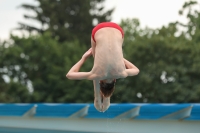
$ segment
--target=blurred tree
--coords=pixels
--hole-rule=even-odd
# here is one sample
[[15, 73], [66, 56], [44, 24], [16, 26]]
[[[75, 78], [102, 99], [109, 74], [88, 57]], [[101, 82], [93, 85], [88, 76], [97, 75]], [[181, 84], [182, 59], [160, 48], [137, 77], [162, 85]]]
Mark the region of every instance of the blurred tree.
[[[200, 26], [194, 27], [195, 31], [191, 34], [191, 30], [184, 32], [180, 33], [178, 29], [179, 23], [171, 23], [167, 26], [160, 29], [155, 29], [155, 30], [147, 28], [144, 29], [140, 28], [140, 22], [136, 19], [129, 19], [121, 21], [121, 24], [125, 32], [124, 51], [124, 56], [136, 65], [140, 70], [139, 76], [133, 77], [129, 77], [123, 80], [119, 80], [116, 91], [113, 97], [113, 101], [124, 102], [148, 102], [171, 103], [176, 102], [180, 103], [185, 102], [200, 102], [199, 94], [200, 96], [200, 82], [199, 84], [200, 72], [199, 68], [200, 66], [200, 48], [199, 41], [195, 41], [200, 38], [200, 31], [199, 33]], [[199, 17], [195, 14], [188, 15], [192, 18], [185, 26], [191, 26], [190, 24], [194, 22], [199, 25], [200, 21]]]
[[191, 1], [193, 0], [186, 2], [185, 2], [182, 8], [179, 12], [180, 15], [184, 15], [185, 12], [188, 20], [188, 23], [186, 24], [184, 24], [180, 22], [177, 23], [181, 26], [183, 27], [181, 28], [185, 28], [186, 31], [185, 34], [186, 37], [192, 39], [193, 42], [199, 42], [199, 40], [195, 40], [198, 38], [199, 34], [200, 27], [199, 29], [200, 23], [199, 25], [200, 17], [200, 13], [199, 8], [196, 8], [196, 6], [200, 7], [199, 6], [197, 1]]
[[[198, 3], [191, 1], [184, 4], [183, 9], [179, 12], [184, 15], [185, 11], [189, 21], [185, 24], [181, 24], [180, 22], [171, 23], [158, 29], [141, 28], [139, 20], [135, 19], [130, 19], [122, 20], [121, 25], [124, 29], [125, 35], [123, 50], [125, 58], [126, 58], [135, 64], [140, 70], [139, 75], [118, 80], [117, 82], [116, 89], [112, 97], [111, 102], [148, 102], [171, 103], [194, 102], [200, 102], [200, 84], [199, 80], [200, 76], [200, 40], [200, 11], [194, 10]], [[15, 36], [11, 36], [12, 41], [0, 44], [0, 102], [66, 102], [70, 103], [79, 102], [93, 102], [93, 86], [91, 81], [81, 80], [70, 80], [66, 79], [65, 75], [74, 63], [80, 59], [82, 55], [88, 48], [86, 45], [82, 45], [82, 42], [75, 37], [62, 42], [59, 38], [52, 38], [52, 32], [48, 30], [44, 33], [33, 36], [19, 38]], [[92, 68], [93, 60], [91, 57], [83, 66], [82, 71], [88, 71]], [[186, 30], [180, 31], [179, 26], [184, 26]], [[4, 81], [6, 75], [10, 81], [8, 82]]]
[[27, 102], [30, 97], [29, 93], [27, 89], [23, 83], [18, 81], [15, 77], [16, 76], [16, 72], [14, 71], [19, 67], [12, 65], [8, 65], [8, 62], [14, 62], [12, 57], [7, 55], [9, 54], [10, 56], [11, 52], [14, 57], [18, 52], [18, 50], [17, 49], [13, 50], [10, 50], [8, 47], [7, 49], [8, 45], [6, 42], [0, 42], [0, 101], [1, 103], [20, 102]]
[[[6, 49], [6, 53], [4, 56], [4, 60], [3, 64], [8, 70], [12, 74], [7, 76], [11, 79], [15, 79], [24, 86], [15, 86], [18, 90], [11, 88], [16, 93], [21, 90], [25, 88], [30, 91], [28, 95], [27, 93], [27, 97], [23, 97], [23, 102], [93, 102], [93, 92], [92, 83], [84, 80], [80, 81], [72, 81], [67, 79], [65, 75], [69, 71], [70, 67], [74, 65], [74, 62], [79, 60], [84, 52], [87, 50], [86, 46], [82, 45], [77, 41], [60, 43], [54, 39], [52, 39], [49, 33], [46, 33], [41, 36], [30, 36], [27, 38], [24, 37], [20, 38], [15, 36], [11, 36], [13, 41], [9, 44], [10, 46]], [[92, 61], [90, 61], [85, 64], [81, 70], [87, 70], [91, 69], [92, 65]], [[23, 95], [23, 93], [20, 93], [19, 97]]]
[[35, 12], [36, 16], [31, 16], [26, 14], [23, 16], [27, 19], [30, 19], [38, 21], [41, 25], [41, 27], [36, 27], [26, 24], [22, 22], [19, 23], [19, 28], [17, 29], [25, 30], [31, 33], [31, 32], [35, 31], [43, 34], [45, 30], [46, 31], [50, 32], [54, 38], [58, 39], [59, 42], [69, 41], [79, 39], [81, 43], [88, 45], [90, 45], [90, 39], [91, 31], [93, 27], [94, 24], [105, 21], [110, 21], [111, 19], [111, 15], [114, 9], [112, 9], [105, 11], [104, 6], [104, 4], [105, 0], [50, 0], [52, 1], [46, 0], [36, 0], [39, 4], [38, 6], [27, 4], [23, 4], [21, 7], [27, 10], [31, 10], [31, 11]]

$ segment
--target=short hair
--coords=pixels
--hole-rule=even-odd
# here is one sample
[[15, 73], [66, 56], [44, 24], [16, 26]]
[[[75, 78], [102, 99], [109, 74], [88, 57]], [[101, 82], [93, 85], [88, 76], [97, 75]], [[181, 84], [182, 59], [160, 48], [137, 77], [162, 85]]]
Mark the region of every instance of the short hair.
[[104, 97], [108, 97], [112, 96], [113, 92], [114, 92], [116, 80], [114, 80], [110, 83], [107, 83], [100, 81], [99, 85], [100, 83], [100, 89], [102, 93], [104, 96]]

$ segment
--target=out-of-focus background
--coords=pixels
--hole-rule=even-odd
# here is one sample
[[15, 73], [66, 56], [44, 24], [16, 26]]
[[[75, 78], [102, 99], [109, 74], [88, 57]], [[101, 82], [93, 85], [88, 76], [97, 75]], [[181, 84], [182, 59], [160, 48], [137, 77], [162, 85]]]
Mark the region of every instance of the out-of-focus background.
[[[124, 29], [125, 37], [123, 49], [124, 57], [128, 59], [140, 69], [139, 75], [118, 80], [115, 91], [111, 99], [111, 103], [193, 103], [200, 102], [200, 18], [200, 6], [197, 0], [192, 1], [186, 0], [181, 0], [177, 1], [171, 0], [166, 1], [152, 0], [73, 0], [0, 0], [0, 103], [33, 103], [40, 102], [63, 103], [92, 103], [94, 98], [93, 89], [93, 85], [91, 81], [83, 80], [78, 81], [72, 80], [68, 80], [65, 76], [68, 71], [81, 57], [84, 52], [90, 48], [90, 37], [92, 28], [97, 24], [104, 21], [110, 21], [118, 23]], [[91, 57], [83, 66], [81, 71], [90, 71], [94, 61]]]

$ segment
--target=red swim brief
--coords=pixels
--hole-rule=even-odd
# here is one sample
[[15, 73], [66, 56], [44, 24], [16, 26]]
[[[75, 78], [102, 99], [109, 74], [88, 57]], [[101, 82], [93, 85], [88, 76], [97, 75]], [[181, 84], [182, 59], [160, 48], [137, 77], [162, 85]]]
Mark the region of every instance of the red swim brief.
[[103, 23], [99, 23], [96, 27], [93, 28], [92, 33], [92, 37], [94, 41], [95, 42], [96, 42], [94, 37], [96, 32], [100, 29], [102, 28], [109, 27], [118, 29], [121, 33], [122, 35], [122, 39], [124, 37], [124, 33], [122, 28], [117, 24], [112, 22], [101, 22]]

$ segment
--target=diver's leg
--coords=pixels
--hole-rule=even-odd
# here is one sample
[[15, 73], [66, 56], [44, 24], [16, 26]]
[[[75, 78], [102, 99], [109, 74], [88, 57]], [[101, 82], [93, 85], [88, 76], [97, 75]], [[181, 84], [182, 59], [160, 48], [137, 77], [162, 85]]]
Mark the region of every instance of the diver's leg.
[[100, 91], [99, 82], [98, 80], [93, 80], [94, 90], [94, 105], [97, 110], [101, 112], [102, 112], [102, 96]]
[[104, 112], [109, 108], [110, 104], [110, 97], [103, 97], [103, 103], [101, 104], [103, 104], [102, 108], [102, 112]]

